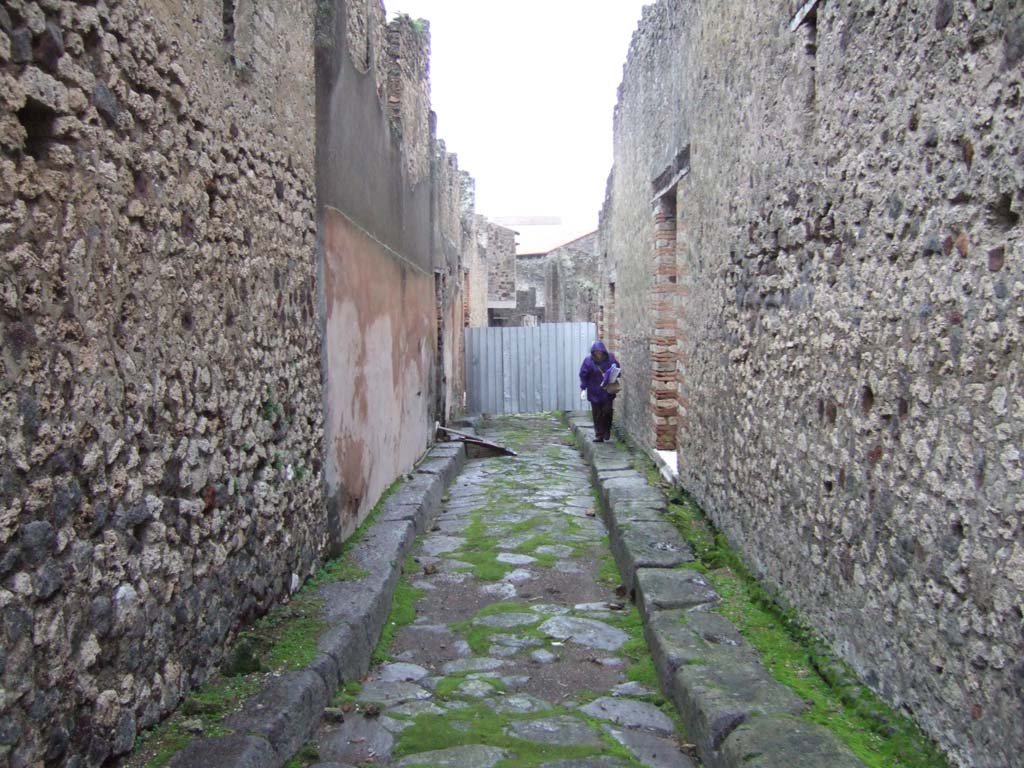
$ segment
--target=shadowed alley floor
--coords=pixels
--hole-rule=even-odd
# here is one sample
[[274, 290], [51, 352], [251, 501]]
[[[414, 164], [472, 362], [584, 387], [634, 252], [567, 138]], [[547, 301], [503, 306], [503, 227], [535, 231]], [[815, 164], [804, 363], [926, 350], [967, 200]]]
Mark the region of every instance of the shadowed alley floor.
[[349, 688], [325, 718], [304, 755], [322, 768], [356, 765], [484, 767], [543, 766], [550, 768], [649, 766], [653, 768], [691, 768], [695, 763], [682, 751], [669, 706], [662, 706], [636, 608], [616, 594], [617, 581], [587, 471], [567, 429], [555, 415], [499, 419], [485, 424], [480, 434], [517, 450], [520, 456], [470, 462], [451, 486], [439, 516], [416, 550], [406, 576], [414, 590], [415, 621], [398, 629], [391, 650], [392, 662], [372, 669], [358, 692]]

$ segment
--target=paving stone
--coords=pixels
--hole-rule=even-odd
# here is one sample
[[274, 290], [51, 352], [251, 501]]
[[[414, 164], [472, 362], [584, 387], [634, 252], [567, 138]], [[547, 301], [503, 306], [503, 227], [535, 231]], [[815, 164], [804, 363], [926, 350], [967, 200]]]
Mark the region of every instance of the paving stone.
[[531, 648], [540, 646], [544, 644], [541, 639], [533, 637], [525, 637], [508, 634], [495, 635], [492, 639], [494, 644], [504, 646], [515, 649]]
[[530, 533], [526, 533], [518, 535], [504, 538], [496, 545], [498, 549], [507, 551], [515, 549], [521, 546], [534, 537], [534, 534]]
[[573, 561], [557, 561], [554, 567], [554, 570], [559, 573], [566, 574], [577, 574], [583, 572], [583, 568], [577, 563]]
[[226, 768], [272, 768], [280, 763], [268, 741], [262, 738], [251, 736], [227, 736], [196, 740], [172, 758], [169, 763], [169, 768], [209, 768], [209, 766], [222, 766]]
[[539, 664], [549, 664], [557, 660], [557, 656], [551, 652], [545, 649], [538, 649], [530, 653], [530, 659]]
[[496, 699], [491, 706], [497, 712], [515, 714], [529, 714], [547, 710], [552, 708], [552, 704], [540, 698], [525, 693], [516, 693]]
[[526, 675], [514, 675], [512, 676], [504, 676], [500, 678], [501, 682], [505, 685], [507, 691], [519, 691], [526, 687], [530, 682], [530, 677]]
[[410, 663], [391, 663], [383, 666], [379, 669], [378, 674], [379, 679], [388, 682], [415, 682], [425, 677], [429, 674], [428, 670], [421, 666]]
[[479, 588], [481, 592], [503, 599], [511, 599], [517, 596], [517, 590], [513, 584], [505, 582], [485, 584]]
[[492, 768], [509, 754], [506, 750], [488, 746], [478, 745], [468, 745], [411, 755], [404, 758], [395, 763], [396, 768], [409, 768], [423, 766], [430, 768]]
[[774, 768], [779, 765], [788, 768], [818, 768], [823, 765], [832, 768], [864, 768], [864, 764], [857, 758], [825, 728], [790, 717], [755, 717], [737, 727], [726, 739], [720, 751], [722, 765], [741, 766], [745, 768]]
[[404, 720], [396, 719], [386, 715], [382, 715], [379, 719], [382, 726], [388, 730], [391, 734], [398, 734], [416, 724], [411, 720]]
[[440, 533], [429, 535], [422, 540], [420, 552], [424, 555], [430, 557], [434, 557], [446, 552], [453, 552], [462, 547], [466, 543], [464, 538], [445, 535]]
[[364, 684], [357, 697], [357, 701], [381, 704], [387, 706], [395, 705], [409, 701], [430, 699], [432, 695], [428, 690], [417, 684], [405, 682], [389, 682], [376, 680]]
[[529, 625], [538, 622], [542, 617], [533, 613], [499, 613], [473, 619], [473, 624], [495, 628], [512, 628], [520, 626]]
[[649, 703], [634, 699], [618, 697], [602, 697], [581, 708], [583, 712], [597, 719], [607, 720], [624, 727], [642, 729], [667, 735], [674, 733], [674, 725], [671, 719], [658, 708]]
[[536, 575], [531, 571], [523, 569], [516, 569], [504, 575], [503, 580], [510, 583], [520, 583], [535, 579]]
[[640, 501], [654, 503], [664, 503], [664, 495], [656, 489], [652, 488], [641, 474], [637, 473], [631, 477], [619, 477], [611, 479], [601, 484], [601, 498], [606, 508], [614, 510], [618, 502], [623, 501], [634, 503]]
[[465, 672], [492, 671], [506, 665], [505, 661], [496, 658], [478, 657], [470, 657], [472, 658], [458, 659], [444, 664], [441, 672], [445, 675], [450, 675]]
[[[694, 761], [680, 750], [678, 741], [674, 738], [660, 736], [642, 731], [616, 728], [608, 726], [607, 731], [614, 739], [624, 746], [647, 768], [696, 768]], [[789, 765], [780, 763], [779, 768], [784, 765]]]
[[542, 764], [538, 768], [631, 768], [631, 764], [618, 758], [604, 756], [562, 760]]
[[705, 576], [696, 570], [684, 569], [641, 568], [636, 571], [635, 582], [636, 599], [638, 607], [645, 618], [653, 611], [690, 608], [720, 602], [720, 597]]
[[579, 645], [596, 649], [608, 651], [618, 650], [629, 638], [625, 632], [617, 628], [596, 620], [583, 618], [569, 617], [553, 617], [542, 624], [538, 629], [551, 637], [564, 641], [571, 641]]
[[758, 662], [737, 662], [728, 664], [688, 664], [678, 668], [669, 686], [669, 694], [682, 716], [687, 732], [700, 749], [702, 755], [713, 754], [736, 726], [758, 715], [798, 715], [807, 708], [807, 704], [789, 689], [778, 683]]
[[655, 695], [656, 691], [636, 681], [631, 681], [617, 685], [611, 689], [612, 696], [625, 696], [642, 697]]
[[646, 523], [632, 523], [622, 526], [618, 533], [613, 533], [610, 537], [611, 548], [624, 583], [629, 590], [634, 589], [635, 574], [638, 568], [671, 568], [691, 562], [695, 559], [691, 549], [683, 540], [677, 529], [672, 524], [661, 522], [650, 522]]
[[564, 746], [586, 746], [597, 747], [602, 746], [603, 741], [599, 733], [582, 720], [568, 715], [563, 715], [551, 718], [513, 721], [506, 731], [509, 735], [531, 742]]
[[496, 555], [496, 560], [502, 563], [516, 565], [527, 565], [536, 562], [537, 558], [527, 555], [507, 552], [503, 552]]
[[722, 616], [713, 612], [673, 610], [653, 612], [645, 626], [645, 635], [661, 680], [671, 682], [676, 669], [684, 665], [699, 663], [729, 664], [755, 661], [757, 657], [754, 650], [731, 624]]
[[561, 558], [567, 557], [572, 554], [573, 550], [571, 547], [564, 545], [541, 545], [536, 548], [534, 552], [544, 555], [549, 555]]
[[285, 673], [271, 681], [259, 694], [245, 702], [240, 712], [226, 719], [225, 726], [238, 733], [265, 738], [279, 755], [291, 755], [305, 742], [315, 727], [328, 700], [327, 688], [320, 676], [308, 670]]
[[496, 692], [494, 686], [484, 680], [474, 679], [467, 679], [458, 686], [457, 691], [462, 695], [474, 698], [484, 698], [492, 695]]
[[360, 716], [350, 716], [339, 726], [331, 730], [318, 740], [317, 746], [320, 757], [340, 762], [361, 763], [372, 760], [385, 761], [389, 759], [395, 740], [393, 735], [380, 723], [379, 719]]
[[438, 715], [445, 713], [445, 709], [433, 701], [427, 700], [418, 700], [416, 701], [411, 701], [389, 708], [387, 712], [395, 715], [411, 717], [415, 718], [425, 714]]
[[552, 616], [569, 614], [570, 610], [567, 606], [564, 606], [552, 604], [537, 604], [530, 606], [530, 610], [536, 613]]
[[580, 612], [585, 612], [592, 613], [596, 612], [607, 613], [609, 612], [609, 603], [606, 601], [602, 601], [598, 602], [582, 603], [573, 606], [573, 610]]

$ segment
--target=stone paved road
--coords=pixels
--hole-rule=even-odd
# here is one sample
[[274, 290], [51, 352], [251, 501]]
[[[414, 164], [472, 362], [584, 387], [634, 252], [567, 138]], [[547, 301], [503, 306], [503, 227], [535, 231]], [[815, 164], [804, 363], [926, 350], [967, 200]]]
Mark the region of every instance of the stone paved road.
[[481, 434], [517, 449], [519, 457], [471, 461], [451, 486], [441, 513], [418, 549], [412, 583], [420, 592], [415, 621], [399, 630], [392, 648], [393, 662], [373, 669], [352, 702], [343, 708], [343, 721], [328, 716], [319, 728], [313, 744], [322, 768], [355, 765], [471, 768], [533, 766], [552, 768], [649, 766], [653, 768], [692, 768], [657, 692], [630, 678], [647, 657], [636, 609], [617, 598], [614, 584], [599, 581], [598, 572], [609, 553], [586, 469], [558, 417], [514, 417], [487, 423]]

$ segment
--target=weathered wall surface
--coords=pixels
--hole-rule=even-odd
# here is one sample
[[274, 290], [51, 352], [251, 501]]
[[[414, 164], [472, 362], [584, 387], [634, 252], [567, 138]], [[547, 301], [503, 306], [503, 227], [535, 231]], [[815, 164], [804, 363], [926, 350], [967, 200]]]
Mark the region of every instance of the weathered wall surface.
[[468, 327], [486, 327], [488, 322], [487, 307], [488, 285], [488, 270], [486, 260], [486, 249], [480, 245], [481, 234], [486, 225], [486, 220], [477, 214], [462, 216], [463, 230], [462, 250], [465, 258], [466, 277], [464, 281], [467, 308], [466, 315], [466, 323]]
[[320, 336], [315, 318], [314, 140], [307, 119], [313, 108], [312, 1], [257, 8], [244, 2], [226, 25], [221, 2], [158, 0], [99, 3], [11, 0], [0, 8], [0, 320], [4, 342], [0, 367], [0, 763], [61, 765], [73, 754], [92, 765], [130, 748], [137, 729], [151, 724], [216, 664], [224, 641], [241, 621], [260, 612], [309, 572], [323, 546]]
[[[322, 8], [317, 33], [317, 191], [324, 276], [326, 415], [327, 460], [324, 468], [333, 547], [338, 545], [364, 519], [383, 490], [421, 455], [431, 438], [439, 400], [439, 308], [435, 302], [434, 277], [438, 201], [434, 183], [434, 149], [427, 74], [428, 35], [403, 16], [380, 32], [383, 19], [374, 12], [375, 4], [335, 2]], [[378, 96], [377, 63], [383, 56], [388, 77], [383, 100]], [[350, 54], [368, 45], [367, 59]], [[395, 392], [379, 386], [381, 380], [395, 384]], [[360, 392], [361, 404], [349, 401]], [[366, 346], [367, 332], [375, 341]], [[386, 39], [387, 49], [376, 47]]]
[[428, 395], [435, 366], [436, 316], [433, 275], [402, 258], [358, 227], [337, 210], [327, 208], [324, 218], [326, 321], [327, 408], [331, 453], [327, 461], [336, 463], [338, 488], [343, 492], [346, 504], [341, 522], [341, 537], [347, 537], [394, 479], [418, 459], [432, 436], [431, 405]]
[[536, 306], [544, 308], [546, 303], [545, 288], [545, 279], [548, 261], [548, 254], [544, 253], [536, 254], [518, 254], [516, 258], [516, 275], [517, 291], [525, 291], [534, 290], [536, 297]]
[[482, 240], [485, 251], [485, 260], [488, 271], [487, 286], [489, 307], [498, 308], [514, 308], [516, 300], [516, 256], [515, 231], [487, 221], [483, 230], [485, 236]]
[[643, 302], [650, 291], [655, 179], [687, 145], [691, 169], [675, 190], [680, 356], [680, 477], [759, 573], [805, 613], [876, 690], [911, 713], [964, 767], [1024, 766], [1022, 620], [1024, 585], [1024, 467], [1020, 447], [1024, 442], [1024, 263], [1024, 129], [1020, 120], [1024, 21], [1019, 3], [915, 0], [901, 3], [827, 0], [794, 32], [788, 26], [798, 3], [719, 0], [696, 4], [664, 0], [646, 12], [631, 49], [616, 115], [615, 166], [601, 232], [616, 272], [616, 324], [627, 381], [624, 424], [638, 440], [648, 433], [650, 415], [630, 392], [647, 381], [644, 336], [652, 326]]
[[544, 276], [545, 294], [547, 298], [547, 322], [596, 322], [598, 317], [600, 277], [600, 264], [597, 248], [597, 233], [595, 232], [560, 246], [547, 255]]
[[[651, 295], [655, 274], [655, 245], [652, 200], [655, 193], [652, 183], [689, 139], [687, 126], [688, 112], [682, 108], [683, 54], [679, 28], [682, 2], [677, 0], [645, 6], [640, 28], [634, 35], [615, 113], [614, 148], [615, 167], [610, 178], [600, 222], [601, 239], [605, 242], [609, 259], [608, 270], [616, 273], [615, 354], [622, 364], [626, 390], [631, 396], [618, 398], [616, 420], [642, 445], [653, 448], [652, 428], [655, 411], [648, 395], [652, 379], [651, 345], [655, 334], [655, 314]], [[607, 279], [602, 286], [607, 297]]]

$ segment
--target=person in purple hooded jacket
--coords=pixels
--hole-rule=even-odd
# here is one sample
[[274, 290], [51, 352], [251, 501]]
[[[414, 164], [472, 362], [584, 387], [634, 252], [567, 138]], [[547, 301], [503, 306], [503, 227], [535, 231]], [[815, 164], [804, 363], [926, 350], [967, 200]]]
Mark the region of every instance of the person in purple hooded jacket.
[[605, 387], [609, 382], [609, 376], [613, 368], [619, 369], [618, 362], [601, 341], [597, 339], [591, 347], [591, 354], [583, 360], [579, 374], [581, 390], [585, 390], [587, 398], [591, 405], [595, 432], [594, 442], [610, 441], [613, 415], [613, 407], [615, 395], [606, 391]]

